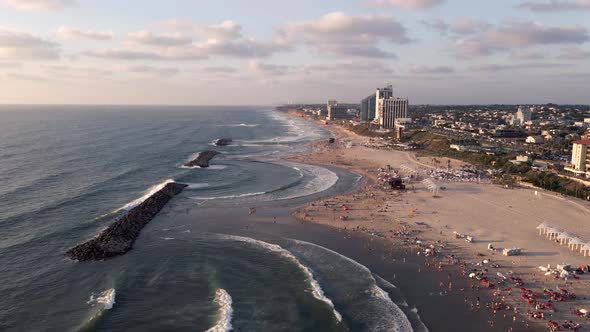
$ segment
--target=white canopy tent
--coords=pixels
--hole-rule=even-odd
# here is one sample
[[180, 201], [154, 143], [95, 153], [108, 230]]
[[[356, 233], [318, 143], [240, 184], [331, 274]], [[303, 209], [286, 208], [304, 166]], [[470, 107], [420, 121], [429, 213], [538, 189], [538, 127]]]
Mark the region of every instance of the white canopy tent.
[[569, 242], [567, 247], [571, 247], [572, 251], [578, 249], [578, 246], [581, 250], [582, 245], [586, 244], [585, 243], [583, 240], [577, 237], [573, 237]]
[[546, 230], [546, 231], [545, 235], [551, 240], [555, 239], [562, 231], [560, 229], [553, 227], [548, 227]]
[[551, 227], [552, 226], [546, 223], [543, 223], [536, 227], [537, 230], [539, 230], [539, 235], [543, 235], [549, 227]]
[[581, 248], [580, 253], [583, 253], [584, 255], [584, 257], [586, 257], [590, 251], [590, 243], [585, 243]]
[[569, 242], [573, 237], [573, 236], [566, 232], [562, 232], [557, 235], [557, 240], [559, 240], [560, 245], [566, 244], [570, 243]]

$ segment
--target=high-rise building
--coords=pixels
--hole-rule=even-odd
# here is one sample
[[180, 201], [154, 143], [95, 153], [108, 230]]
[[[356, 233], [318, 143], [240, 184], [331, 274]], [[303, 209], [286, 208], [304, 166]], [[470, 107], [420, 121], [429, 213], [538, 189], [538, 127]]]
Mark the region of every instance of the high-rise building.
[[408, 117], [408, 99], [397, 98], [393, 96], [393, 87], [390, 85], [383, 88], [378, 88], [375, 93], [367, 97], [361, 101], [361, 110], [360, 115], [361, 121], [371, 121], [382, 126], [383, 128], [390, 129], [394, 129], [396, 119], [404, 118]]
[[588, 146], [590, 146], [590, 140], [585, 140], [575, 141], [573, 144], [571, 165], [565, 168], [566, 170], [571, 172], [577, 175], [584, 175], [590, 178], [590, 154], [588, 150]]
[[375, 121], [380, 123], [382, 119], [383, 115], [384, 105], [384, 100], [389, 99], [393, 97], [393, 87], [390, 85], [384, 88], [378, 88], [375, 93], [376, 97], [376, 108]]
[[391, 129], [395, 128], [396, 119], [407, 118], [408, 112], [408, 99], [398, 98], [394, 97], [390, 97], [390, 98], [382, 100], [382, 115], [379, 120], [379, 124], [386, 129]]
[[523, 125], [527, 122], [531, 121], [532, 117], [532, 110], [533, 108], [528, 109], [523, 107], [519, 107], [515, 117], [517, 123], [514, 124], [518, 124]]
[[372, 94], [361, 101], [361, 105], [360, 118], [361, 121], [371, 121], [375, 118], [376, 102], [376, 94]]

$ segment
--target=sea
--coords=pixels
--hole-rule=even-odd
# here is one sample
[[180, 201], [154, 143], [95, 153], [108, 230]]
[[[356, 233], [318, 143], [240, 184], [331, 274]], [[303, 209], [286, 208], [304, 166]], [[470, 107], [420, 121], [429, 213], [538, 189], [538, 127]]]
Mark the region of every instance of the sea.
[[[262, 107], [82, 106], [8, 106], [0, 106], [0, 329], [6, 331], [278, 331], [398, 331], [427, 330], [396, 287], [356, 261], [312, 241], [300, 231], [264, 231], [273, 227], [273, 222], [257, 224], [251, 220], [257, 216], [288, 216], [288, 210], [316, 199], [355, 190], [361, 179], [359, 175], [337, 168], [288, 161], [286, 157], [310, 151], [309, 143], [333, 137], [330, 132], [311, 123]], [[188, 184], [188, 188], [174, 198], [144, 230], [129, 253], [112, 259], [96, 262], [77, 262], [63, 257], [66, 250], [91, 238], [170, 181]], [[188, 168], [183, 165], [208, 148], [220, 151], [208, 168]], [[222, 147], [212, 146], [218, 138], [232, 138], [232, 144]], [[318, 239], [330, 237], [327, 232], [314, 235]]]

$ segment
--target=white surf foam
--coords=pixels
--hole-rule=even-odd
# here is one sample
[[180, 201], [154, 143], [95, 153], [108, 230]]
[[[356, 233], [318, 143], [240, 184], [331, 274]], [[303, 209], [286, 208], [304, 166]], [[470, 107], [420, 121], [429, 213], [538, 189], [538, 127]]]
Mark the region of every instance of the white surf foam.
[[371, 287], [365, 291], [378, 302], [376, 307], [384, 310], [391, 318], [389, 319], [384, 315], [380, 315], [382, 319], [370, 321], [370, 331], [386, 331], [409, 332], [414, 330], [408, 318], [404, 313], [392, 300], [389, 296], [388, 293], [379, 287], [371, 271], [365, 266], [339, 253], [324, 247], [308, 242], [297, 240], [291, 240], [298, 244], [313, 247], [335, 255], [337, 257], [350, 263], [365, 273], [364, 274], [371, 279]]
[[198, 189], [205, 188], [211, 186], [207, 183], [185, 183], [187, 184], [189, 189]]
[[219, 234], [218, 236], [223, 239], [249, 243], [259, 247], [261, 247], [273, 252], [277, 253], [295, 263], [304, 273], [307, 277], [309, 285], [312, 290], [312, 295], [317, 299], [327, 304], [332, 310], [334, 315], [338, 322], [341, 322], [342, 318], [341, 314], [336, 310], [333, 303], [324, 293], [320, 285], [314, 277], [311, 269], [304, 265], [289, 251], [278, 245], [269, 243], [251, 238], [232, 235], [223, 235]]
[[307, 196], [325, 191], [327, 190], [336, 184], [339, 178], [337, 174], [326, 168], [314, 165], [301, 165], [291, 167], [299, 172], [302, 178], [306, 172], [311, 175], [311, 179], [306, 183], [301, 186], [296, 186], [288, 189], [281, 193], [282, 192], [277, 193], [278, 197], [274, 198], [277, 200], [284, 200]]
[[111, 310], [115, 303], [116, 290], [113, 288], [110, 289], [106, 290], [97, 295], [99, 296], [95, 298], [95, 294], [91, 295], [89, 300], [87, 303], [92, 305], [99, 304], [103, 304], [104, 306], [104, 310]]
[[139, 198], [126, 204], [120, 208], [115, 211], [117, 212], [121, 210], [130, 210], [143, 202], [151, 196], [160, 190], [164, 188], [167, 184], [176, 182], [172, 179], [168, 179], [158, 184], [151, 187]]
[[175, 238], [169, 237], [161, 237], [159, 238], [166, 241], [175, 240]]
[[233, 311], [232, 304], [233, 302], [231, 297], [227, 291], [223, 289], [217, 289], [215, 296], [214, 301], [219, 307], [218, 320], [215, 326], [207, 330], [206, 332], [225, 332], [229, 331], [233, 329], [231, 322]]
[[262, 195], [266, 193], [264, 192], [257, 192], [253, 193], [248, 193], [233, 195], [222, 196], [214, 197], [191, 197], [192, 199], [201, 200], [208, 200], [227, 199], [231, 199], [248, 197], [253, 196]]

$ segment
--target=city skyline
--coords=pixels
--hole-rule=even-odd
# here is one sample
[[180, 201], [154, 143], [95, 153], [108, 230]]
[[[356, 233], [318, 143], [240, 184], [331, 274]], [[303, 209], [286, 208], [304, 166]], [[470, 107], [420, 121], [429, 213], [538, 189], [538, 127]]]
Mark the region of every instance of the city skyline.
[[0, 104], [199, 104], [216, 105], [267, 104], [319, 102], [329, 99], [357, 103], [377, 86], [393, 85], [396, 96], [408, 98], [415, 104], [540, 104], [545, 103], [590, 104], [587, 88], [590, 77], [590, 23], [585, 19], [590, 13], [590, 1], [586, 0], [506, 0], [482, 3], [459, 0], [393, 0], [323, 1], [321, 5], [309, 0], [287, 3], [266, 0], [240, 1], [178, 0], [173, 5], [157, 1], [39, 0], [0, 0]]

